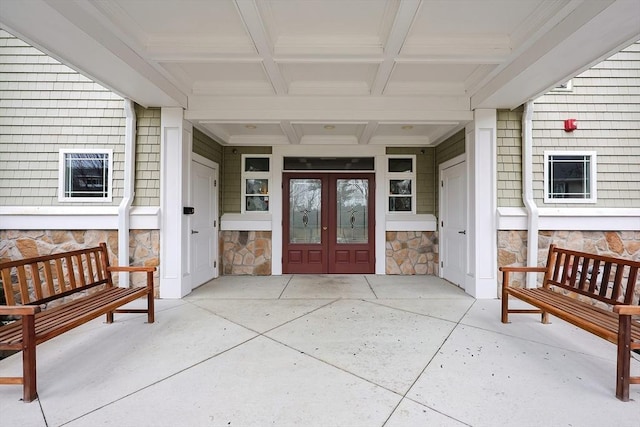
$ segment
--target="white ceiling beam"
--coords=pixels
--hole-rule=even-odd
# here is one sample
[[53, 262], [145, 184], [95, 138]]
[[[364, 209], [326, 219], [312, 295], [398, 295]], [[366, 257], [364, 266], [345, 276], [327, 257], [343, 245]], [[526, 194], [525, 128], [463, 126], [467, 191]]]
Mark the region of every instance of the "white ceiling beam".
[[406, 97], [381, 96], [343, 97], [272, 96], [256, 97], [213, 97], [191, 96], [190, 107], [185, 113], [186, 120], [244, 121], [279, 121], [286, 120], [295, 121], [324, 122], [335, 121], [336, 123], [357, 121], [361, 122], [378, 121], [414, 122], [439, 121], [465, 121], [472, 120], [472, 113], [469, 108], [469, 99], [465, 97], [432, 96]]
[[[573, 77], [640, 38], [640, 29], [638, 18], [640, 14], [640, 2], [633, 0], [602, 0], [604, 1], [581, 2], [563, 19], [543, 34], [523, 52], [500, 68], [495, 75], [471, 96], [471, 108], [512, 108], [522, 104], [543, 94], [559, 83]], [[593, 52], [604, 52], [599, 58], [593, 58]]]
[[377, 129], [378, 125], [378, 121], [371, 121], [369, 122], [368, 122], [359, 138], [359, 144], [363, 144], [364, 145], [368, 144], [375, 133]]
[[280, 125], [284, 133], [287, 137], [288, 138], [290, 143], [293, 144], [299, 144], [300, 142], [300, 138], [291, 122], [292, 121], [285, 120], [280, 123]]
[[412, 24], [421, 4], [421, 0], [402, 0], [400, 4], [392, 27], [389, 34], [384, 50], [384, 58], [383, 63], [379, 66], [378, 71], [371, 89], [371, 94], [375, 96], [382, 94], [393, 70], [394, 64], [394, 59], [399, 53], [410, 30]]
[[265, 71], [277, 95], [284, 95], [287, 91], [286, 83], [278, 66], [273, 59], [272, 49], [271, 44], [255, 0], [235, 0], [236, 5], [247, 30], [254, 43], [259, 56], [262, 57]]
[[123, 97], [127, 97], [144, 106], [188, 106], [187, 95], [168, 80], [126, 44], [113, 32], [113, 28], [108, 28], [87, 9], [93, 7], [87, 3], [65, 2], [54, 2], [39, 0], [26, 1], [2, 1], [0, 17], [0, 25], [15, 35], [54, 58]]

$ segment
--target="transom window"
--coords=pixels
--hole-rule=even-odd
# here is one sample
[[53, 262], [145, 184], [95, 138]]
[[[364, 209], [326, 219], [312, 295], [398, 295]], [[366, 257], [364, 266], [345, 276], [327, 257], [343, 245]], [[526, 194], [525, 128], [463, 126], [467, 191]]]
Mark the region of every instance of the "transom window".
[[59, 157], [59, 201], [111, 202], [112, 198], [112, 149], [61, 149]]
[[544, 174], [545, 186], [545, 203], [596, 203], [596, 152], [544, 152], [545, 164]]
[[270, 169], [271, 157], [262, 155], [242, 155], [243, 174], [242, 178], [243, 188], [243, 201], [242, 212], [269, 212], [269, 202], [271, 174]]
[[411, 213], [415, 213], [415, 181], [416, 177], [415, 166], [415, 156], [410, 155], [387, 156], [387, 182], [388, 204], [388, 212], [394, 212], [398, 213], [402, 212]]

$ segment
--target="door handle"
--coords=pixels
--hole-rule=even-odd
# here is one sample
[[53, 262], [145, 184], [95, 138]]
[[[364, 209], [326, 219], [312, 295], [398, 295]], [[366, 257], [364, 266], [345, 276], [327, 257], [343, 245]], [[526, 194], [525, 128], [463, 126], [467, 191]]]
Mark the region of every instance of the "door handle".
[[191, 234], [198, 234], [199, 232], [200, 231], [192, 230], [191, 229]]
[[466, 230], [461, 230], [463, 231], [458, 231], [458, 234], [461, 234], [466, 235]]

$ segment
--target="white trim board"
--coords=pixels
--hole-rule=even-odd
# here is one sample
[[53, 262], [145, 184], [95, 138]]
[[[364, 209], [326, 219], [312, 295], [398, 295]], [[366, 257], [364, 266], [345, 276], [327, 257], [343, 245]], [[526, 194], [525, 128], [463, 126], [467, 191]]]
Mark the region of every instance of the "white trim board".
[[[79, 206], [61, 206], [57, 207], [41, 206], [5, 206], [0, 208], [0, 220], [1, 228], [7, 230], [118, 230], [118, 206], [95, 207]], [[130, 230], [160, 229], [160, 207], [132, 207], [130, 214]]]
[[[636, 208], [539, 208], [539, 230], [562, 230], [601, 231], [640, 231], [640, 209]], [[527, 230], [527, 216], [525, 208], [517, 207], [502, 207], [498, 209], [498, 230]]]

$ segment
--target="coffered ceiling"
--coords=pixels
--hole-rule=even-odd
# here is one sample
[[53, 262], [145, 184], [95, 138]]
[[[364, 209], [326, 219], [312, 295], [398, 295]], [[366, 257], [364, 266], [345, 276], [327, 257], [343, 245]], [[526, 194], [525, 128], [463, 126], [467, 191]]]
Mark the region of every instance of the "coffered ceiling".
[[0, 6], [0, 25], [118, 93], [146, 106], [179, 106], [185, 108], [185, 117], [206, 133], [227, 145], [313, 144], [375, 144], [413, 146], [432, 146], [470, 122], [475, 108], [513, 108], [542, 93], [640, 37], [640, 0], [198, 0], [4, 0]]

